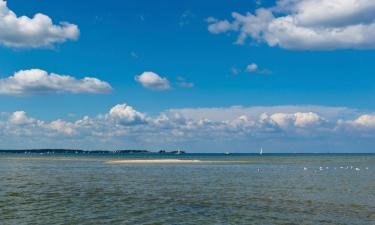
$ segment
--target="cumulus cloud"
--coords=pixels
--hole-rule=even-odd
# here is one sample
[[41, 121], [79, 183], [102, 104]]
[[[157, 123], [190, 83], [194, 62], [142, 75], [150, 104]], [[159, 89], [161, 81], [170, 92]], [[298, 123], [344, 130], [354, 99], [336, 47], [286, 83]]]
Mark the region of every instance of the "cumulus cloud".
[[362, 115], [352, 122], [353, 124], [357, 126], [361, 126], [367, 128], [375, 128], [375, 115]]
[[43, 70], [37, 69], [31, 69], [29, 70], [22, 70], [15, 73], [14, 75], [7, 78], [0, 79], [0, 95], [13, 95], [17, 96], [34, 95], [41, 95], [59, 93], [107, 93], [111, 92], [112, 88], [108, 83], [92, 77], [86, 77], [82, 79], [77, 79], [71, 76], [67, 75], [61, 75], [53, 73], [49, 73]]
[[259, 69], [258, 65], [256, 63], [252, 63], [248, 65], [247, 64], [246, 71], [247, 72], [251, 73], [264, 74], [271, 74], [272, 72], [270, 70], [266, 69]]
[[11, 135], [22, 136], [33, 136], [37, 137], [46, 133], [46, 135], [54, 135], [50, 132], [52, 131], [56, 132], [56, 135], [60, 134], [71, 135], [76, 134], [72, 123], [61, 120], [58, 120], [50, 122], [39, 120], [33, 118], [28, 116], [26, 112], [22, 111], [16, 111], [9, 116], [8, 120], [3, 123], [4, 128], [7, 133]]
[[237, 25], [235, 24], [231, 24], [228, 20], [224, 20], [220, 21], [211, 17], [207, 19], [208, 22], [213, 24], [211, 24], [209, 25], [208, 30], [212, 33], [216, 34], [226, 32], [230, 30], [235, 30], [237, 29]]
[[340, 127], [363, 129], [371, 129], [375, 130], [375, 115], [373, 114], [363, 114], [365, 115], [360, 115], [360, 116], [353, 120], [349, 120], [345, 121], [346, 120], [341, 120], [338, 122]]
[[132, 107], [128, 105], [124, 104], [119, 104], [110, 109], [107, 117], [115, 120], [120, 124], [128, 125], [131, 124], [137, 124], [146, 122], [146, 115], [137, 111]]
[[228, 149], [236, 143], [263, 143], [271, 140], [275, 143], [292, 145], [298, 143], [314, 143], [319, 146], [324, 139], [328, 147], [332, 141], [340, 143], [349, 143], [352, 138], [360, 139], [374, 136], [375, 122], [375, 114], [361, 114], [354, 110], [343, 108], [315, 106], [243, 107], [192, 109], [178, 109], [168, 110], [154, 116], [149, 116], [126, 104], [118, 104], [109, 109], [107, 113], [93, 117], [86, 116], [73, 122], [60, 119], [49, 121], [40, 120], [30, 117], [23, 111], [19, 111], [9, 114], [3, 114], [0, 118], [0, 145], [15, 143], [43, 143], [58, 143], [60, 139], [66, 143], [96, 146], [100, 144], [109, 148], [118, 144], [133, 144], [139, 146], [167, 146], [185, 143], [195, 143], [199, 146], [205, 143], [226, 143], [224, 147]]
[[27, 48], [50, 47], [57, 43], [61, 43], [70, 40], [74, 40], [78, 39], [80, 31], [79, 32], [78, 26], [67, 22], [62, 22], [57, 25], [53, 23], [51, 18], [46, 15], [39, 13], [35, 14], [32, 18], [25, 16], [18, 16], [11, 10], [7, 6], [7, 2], [4, 0], [0, 0], [0, 44], [8, 47], [17, 48]]
[[75, 129], [74, 128], [74, 124], [58, 119], [60, 120], [53, 121], [47, 125], [50, 129], [57, 131], [58, 133], [62, 133], [68, 135], [75, 135], [76, 133]]
[[10, 117], [9, 116], [9, 121], [11, 124], [22, 125], [26, 125], [33, 124], [37, 121], [35, 119], [29, 118], [26, 114], [26, 112], [22, 111], [17, 111], [13, 113], [12, 113]]
[[218, 34], [216, 33], [235, 32], [239, 34], [236, 43], [243, 44], [249, 38], [256, 42], [264, 42], [271, 46], [279, 46], [287, 49], [310, 50], [354, 49], [375, 49], [375, 2], [366, 0], [349, 0], [345, 1], [337, 0], [278, 0], [275, 6], [270, 8], [261, 8], [252, 13], [241, 14], [236, 12], [232, 12], [233, 21], [210, 18], [208, 29], [211, 33]]
[[258, 69], [258, 65], [254, 63], [252, 63], [248, 65], [246, 69], [248, 72], [256, 72]]
[[232, 120], [239, 117], [244, 115], [249, 118], [254, 119], [259, 118], [263, 114], [271, 115], [279, 113], [288, 114], [293, 114], [297, 112], [307, 113], [310, 112], [316, 113], [329, 120], [336, 120], [337, 118], [348, 119], [361, 115], [357, 110], [344, 107], [330, 107], [326, 106], [306, 105], [299, 106], [297, 105], [284, 105], [280, 106], [258, 106], [248, 107], [240, 106], [209, 108], [193, 108], [171, 109], [166, 112], [173, 114], [178, 114], [186, 118], [197, 120], [201, 118], [207, 118], [211, 120], [217, 121]]
[[293, 127], [302, 128], [316, 126], [321, 124], [324, 120], [322, 117], [315, 113], [311, 112], [304, 113], [302, 112], [298, 112], [293, 114], [280, 113], [276, 113], [270, 116], [271, 121], [278, 125], [281, 128], [286, 128]]
[[168, 79], [164, 77], [162, 77], [157, 74], [153, 72], [145, 72], [140, 75], [135, 77], [135, 80], [141, 84], [144, 87], [148, 89], [160, 91], [162, 91], [170, 89], [170, 83]]

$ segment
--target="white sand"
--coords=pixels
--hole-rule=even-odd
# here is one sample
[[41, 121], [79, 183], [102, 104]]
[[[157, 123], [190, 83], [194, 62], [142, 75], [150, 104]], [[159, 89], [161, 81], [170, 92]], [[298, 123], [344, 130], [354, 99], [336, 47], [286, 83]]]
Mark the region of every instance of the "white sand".
[[171, 159], [134, 159], [128, 160], [128, 159], [126, 160], [114, 160], [106, 161], [106, 163], [113, 164], [184, 164], [199, 163], [203, 161], [198, 160], [189, 160]]
[[210, 161], [206, 160], [202, 160], [174, 159], [127, 159], [123, 160], [112, 160], [106, 161], [106, 163], [111, 164], [190, 164], [203, 163], [205, 164], [210, 163], [208, 164], [215, 163], [230, 163], [228, 164], [235, 163], [252, 163], [249, 161], [234, 161], [218, 160]]

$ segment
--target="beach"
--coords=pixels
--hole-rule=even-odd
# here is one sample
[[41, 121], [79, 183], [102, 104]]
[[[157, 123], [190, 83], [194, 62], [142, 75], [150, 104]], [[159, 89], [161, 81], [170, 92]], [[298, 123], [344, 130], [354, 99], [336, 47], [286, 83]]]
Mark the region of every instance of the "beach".
[[112, 160], [106, 161], [106, 163], [111, 164], [187, 164], [196, 163], [200, 163], [203, 161], [197, 160], [190, 160], [172, 159], [129, 159], [125, 160]]

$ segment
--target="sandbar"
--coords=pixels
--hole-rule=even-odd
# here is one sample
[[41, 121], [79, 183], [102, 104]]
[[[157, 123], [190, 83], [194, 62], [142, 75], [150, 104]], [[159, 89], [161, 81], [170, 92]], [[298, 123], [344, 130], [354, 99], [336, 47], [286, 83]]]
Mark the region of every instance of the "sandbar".
[[106, 161], [106, 163], [111, 164], [184, 164], [199, 163], [203, 161], [199, 160], [190, 160], [172, 159], [127, 159], [125, 160], [112, 160]]

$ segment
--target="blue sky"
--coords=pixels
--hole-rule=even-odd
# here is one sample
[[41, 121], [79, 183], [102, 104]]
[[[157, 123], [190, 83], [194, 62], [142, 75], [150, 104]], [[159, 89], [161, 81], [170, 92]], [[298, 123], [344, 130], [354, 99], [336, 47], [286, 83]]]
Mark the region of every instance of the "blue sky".
[[[373, 61], [375, 44], [360, 35], [362, 31], [372, 38], [373, 5], [364, 1], [341, 3], [335, 1], [337, 13], [330, 18], [320, 17], [318, 13], [324, 14], [326, 0], [316, 7], [310, 0], [250, 1], [114, 1], [64, 1], [12, 0], [2, 7], [16, 13], [15, 22], [22, 16], [33, 18], [35, 14], [41, 13], [53, 20], [52, 25], [41, 25], [31, 21], [30, 26], [39, 26], [40, 32], [27, 33], [27, 28], [20, 23], [18, 29], [8, 26], [5, 17], [0, 17], [0, 31], [6, 35], [0, 37], [0, 95], [0, 101], [4, 131], [0, 134], [1, 148], [52, 147], [108, 148], [169, 148], [182, 147], [189, 151], [252, 151], [263, 145], [271, 151], [361, 151], [372, 152], [375, 143], [369, 139], [374, 133], [375, 90]], [[256, 128], [235, 130], [222, 134], [221, 125], [197, 125], [196, 132], [189, 133], [186, 129], [189, 119], [198, 124], [200, 120], [226, 124], [240, 116], [235, 111], [236, 106], [245, 109], [241, 114], [258, 123], [262, 113], [283, 113], [285, 118], [294, 128], [272, 121], [275, 131], [258, 135]], [[17, 72], [36, 69], [59, 75], [68, 75], [75, 80], [57, 86], [44, 80], [32, 87], [23, 79], [14, 83], [8, 79]], [[100, 120], [111, 120], [105, 127], [95, 128], [110, 133], [114, 131], [107, 127], [116, 127], [124, 133], [109, 136], [100, 144], [95, 143], [98, 137], [76, 125], [86, 115], [98, 124], [106, 122]], [[296, 126], [296, 113], [314, 113], [320, 117], [309, 124], [334, 131], [312, 137], [309, 132], [322, 133], [317, 127]], [[155, 127], [155, 119], [173, 111], [186, 120], [181, 127], [174, 125], [170, 128]], [[126, 123], [109, 119], [111, 108], [124, 103], [140, 115], [120, 112], [118, 120], [126, 119]], [[270, 25], [289, 16], [297, 19], [290, 31], [271, 30]], [[23, 120], [21, 128], [9, 124], [14, 112], [26, 112], [18, 118]], [[80, 80], [85, 77], [92, 77], [100, 81], [100, 86]], [[58, 34], [50, 32], [48, 26], [58, 26], [66, 30]], [[298, 29], [315, 32], [315, 36], [304, 36], [300, 33], [292, 33]], [[153, 135], [137, 135], [133, 128], [141, 133], [142, 129], [153, 130]], [[353, 131], [357, 136], [355, 144], [349, 144], [345, 137], [352, 136]], [[165, 139], [155, 141], [152, 137], [158, 133], [165, 133]], [[273, 14], [273, 19], [256, 12], [260, 9]], [[331, 34], [334, 28], [345, 30], [344, 34]], [[49, 129], [57, 133], [50, 137], [43, 136]], [[263, 112], [252, 113], [257, 106], [264, 106]], [[311, 14], [301, 14], [303, 7], [309, 7]], [[64, 124], [57, 128], [50, 124], [61, 120]], [[236, 11], [245, 18], [235, 18], [230, 15]], [[222, 112], [229, 109], [226, 117], [216, 119]], [[12, 85], [21, 85], [21, 90], [8, 89]], [[246, 41], [238, 41], [240, 34], [247, 35]], [[348, 12], [345, 4], [352, 4], [353, 11]], [[71, 131], [59, 133], [61, 126]], [[253, 24], [264, 26], [257, 31]], [[60, 25], [60, 21], [67, 21], [70, 25]], [[357, 24], [364, 24], [369, 26], [358, 28]], [[202, 133], [199, 139], [193, 133]], [[35, 71], [27, 74], [21, 76], [32, 76]], [[8, 141], [10, 136], [17, 144]], [[233, 138], [240, 133], [241, 139]], [[289, 109], [297, 106], [296, 112]], [[280, 107], [277, 112], [273, 108]]]

